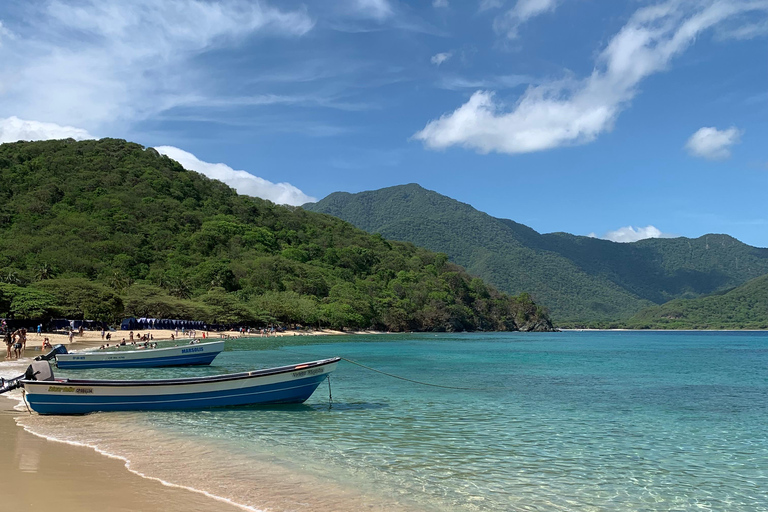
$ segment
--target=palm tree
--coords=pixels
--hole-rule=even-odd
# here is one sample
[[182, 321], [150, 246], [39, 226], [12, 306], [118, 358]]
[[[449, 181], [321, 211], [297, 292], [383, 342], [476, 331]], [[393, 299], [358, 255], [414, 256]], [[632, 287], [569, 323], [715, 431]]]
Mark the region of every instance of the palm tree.
[[180, 299], [189, 299], [191, 296], [191, 291], [186, 281], [183, 278], [178, 277], [170, 279], [167, 285], [168, 290], [171, 295]]
[[112, 275], [109, 276], [108, 281], [109, 286], [113, 288], [117, 293], [122, 293], [123, 290], [128, 287], [132, 284], [132, 280], [127, 276], [120, 271], [114, 271]]
[[3, 282], [10, 284], [20, 284], [21, 280], [17, 271], [11, 268], [2, 278]]
[[53, 278], [55, 274], [55, 270], [52, 266], [47, 263], [42, 263], [35, 271], [35, 278], [39, 281]]

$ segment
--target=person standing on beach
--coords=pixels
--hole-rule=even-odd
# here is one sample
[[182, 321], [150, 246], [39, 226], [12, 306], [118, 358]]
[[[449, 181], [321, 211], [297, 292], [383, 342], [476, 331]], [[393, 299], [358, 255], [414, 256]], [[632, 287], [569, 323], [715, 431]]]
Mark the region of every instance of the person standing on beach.
[[21, 348], [23, 352], [26, 348], [27, 332], [26, 328], [21, 328], [19, 334], [19, 341], [21, 344]]
[[40, 336], [42, 335], [42, 324], [38, 324], [37, 329], [37, 335]]
[[70, 330], [69, 335], [69, 342], [72, 343], [74, 342], [74, 330]]
[[22, 347], [20, 330], [17, 330], [13, 336], [13, 350], [15, 359], [20, 359], [21, 355]]
[[4, 341], [6, 345], [7, 350], [6, 355], [6, 359], [11, 359], [12, 355], [13, 336], [12, 335], [10, 331], [6, 329], [4, 335]]

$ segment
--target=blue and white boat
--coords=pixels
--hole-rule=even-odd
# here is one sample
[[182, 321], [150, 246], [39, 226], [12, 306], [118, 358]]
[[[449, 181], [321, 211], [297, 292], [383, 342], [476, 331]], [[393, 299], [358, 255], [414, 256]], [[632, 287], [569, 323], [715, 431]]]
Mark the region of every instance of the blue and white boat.
[[136, 350], [127, 349], [114, 351], [90, 351], [67, 353], [63, 346], [57, 346], [55, 356], [57, 366], [61, 369], [118, 368], [140, 368], [197, 365], [209, 365], [224, 348], [225, 340], [216, 342], [200, 343], [163, 348], [147, 348]]
[[56, 379], [49, 364], [44, 361], [33, 362], [23, 376], [0, 383], [0, 394], [22, 386], [25, 391], [25, 399], [31, 409], [40, 414], [83, 414], [100, 411], [121, 411], [199, 409], [218, 407], [263, 404], [296, 404], [305, 402], [334, 369], [341, 358], [331, 358], [294, 365], [224, 375], [188, 378], [149, 380], [104, 380]]

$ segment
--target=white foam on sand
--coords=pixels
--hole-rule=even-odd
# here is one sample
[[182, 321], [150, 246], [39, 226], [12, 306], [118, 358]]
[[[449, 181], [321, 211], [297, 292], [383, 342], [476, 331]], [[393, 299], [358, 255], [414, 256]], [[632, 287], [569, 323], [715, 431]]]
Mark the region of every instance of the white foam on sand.
[[[236, 502], [227, 498], [214, 494], [203, 489], [196, 488], [167, 481], [163, 479], [146, 474], [133, 468], [129, 458], [109, 452], [98, 446], [83, 442], [59, 438], [55, 436], [35, 431], [33, 427], [23, 424], [23, 416], [16, 417], [16, 423], [27, 432], [38, 437], [51, 441], [79, 447], [89, 448], [102, 455], [108, 458], [122, 461], [126, 469], [130, 472], [142, 478], [149, 480], [158, 482], [167, 487], [182, 489], [203, 495], [217, 501], [223, 502], [244, 510], [252, 512], [265, 512], [264, 510]], [[26, 410], [22, 394], [8, 397], [18, 400], [18, 404], [13, 408], [22, 412]]]
[[[128, 458], [108, 451], [99, 446], [80, 441], [65, 439], [53, 435], [40, 432], [33, 427], [24, 423], [25, 416], [17, 416], [15, 419], [17, 424], [27, 432], [38, 437], [51, 441], [80, 447], [89, 448], [106, 457], [123, 461], [127, 470], [136, 475], [146, 479], [158, 482], [167, 487], [182, 489], [207, 496], [212, 499], [229, 504], [238, 508], [251, 512], [264, 512], [264, 510], [240, 503], [199, 488], [179, 484], [146, 474], [132, 467], [132, 461]], [[7, 361], [9, 360], [0, 361], [0, 376], [7, 378], [12, 378], [20, 375], [33, 359], [27, 358], [18, 360]], [[24, 399], [23, 391], [15, 390], [3, 396], [18, 403], [12, 407], [21, 412], [27, 412], [28, 408]]]

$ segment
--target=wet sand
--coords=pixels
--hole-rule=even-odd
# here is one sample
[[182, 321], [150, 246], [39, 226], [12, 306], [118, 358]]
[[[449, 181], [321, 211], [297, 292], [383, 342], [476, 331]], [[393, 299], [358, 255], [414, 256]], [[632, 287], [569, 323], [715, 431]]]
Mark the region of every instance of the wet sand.
[[15, 424], [14, 416], [27, 413], [11, 409], [16, 402], [0, 396], [0, 461], [2, 461], [3, 487], [0, 510], [54, 510], [61, 512], [141, 511], [146, 512], [242, 512], [242, 508], [184, 489], [166, 486], [157, 481], [141, 477], [127, 470], [123, 461], [106, 457], [89, 448], [51, 441], [32, 435]]

